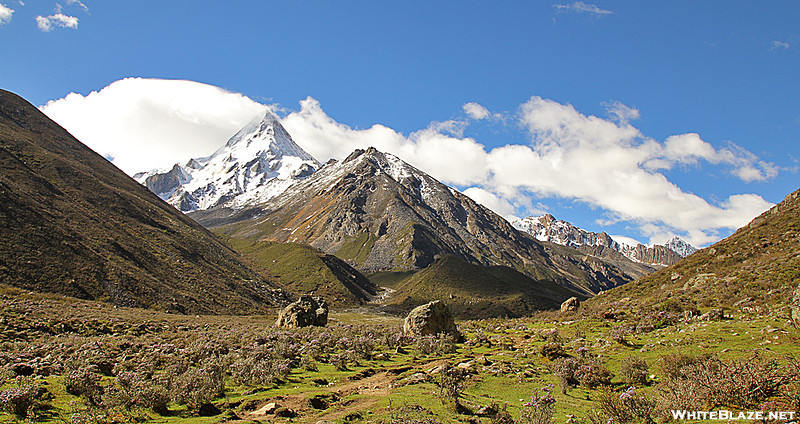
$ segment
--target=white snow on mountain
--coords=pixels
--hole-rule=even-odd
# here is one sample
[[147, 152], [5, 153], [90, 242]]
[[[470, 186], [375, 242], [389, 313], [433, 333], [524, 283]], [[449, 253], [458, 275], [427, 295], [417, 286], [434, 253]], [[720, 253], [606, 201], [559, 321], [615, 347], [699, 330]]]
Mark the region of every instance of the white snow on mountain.
[[666, 247], [678, 253], [681, 257], [685, 257], [694, 253], [699, 250], [682, 239], [678, 237], [674, 237], [665, 244], [665, 248]]
[[320, 167], [319, 162], [297, 145], [269, 110], [262, 119], [251, 122], [229, 139], [226, 144], [208, 157], [192, 159], [183, 165], [177, 164], [171, 169], [136, 174], [134, 178], [181, 211], [203, 210], [218, 205], [238, 208], [248, 204], [265, 201], [280, 194], [295, 182], [312, 174]]
[[[511, 223], [515, 228], [533, 235], [537, 240], [550, 242], [577, 248], [581, 246], [600, 246], [610, 248], [619, 252], [634, 262], [663, 266], [669, 265], [672, 261], [670, 257], [675, 258], [674, 254], [684, 258], [698, 250], [677, 236], [663, 246], [658, 245], [648, 246], [643, 244], [632, 238], [623, 236], [610, 236], [604, 232], [598, 233], [590, 232], [575, 226], [569, 222], [557, 220], [550, 214], [541, 215], [515, 220]], [[666, 250], [674, 253], [664, 254]]]

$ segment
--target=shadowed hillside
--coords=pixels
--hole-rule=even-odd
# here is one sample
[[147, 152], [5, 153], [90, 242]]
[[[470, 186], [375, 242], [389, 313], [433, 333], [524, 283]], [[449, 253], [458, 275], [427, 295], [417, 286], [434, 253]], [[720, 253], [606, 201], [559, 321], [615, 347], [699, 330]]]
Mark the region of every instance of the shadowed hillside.
[[503, 266], [485, 266], [470, 264], [454, 256], [447, 255], [427, 267], [395, 285], [396, 290], [388, 301], [388, 308], [402, 311], [406, 311], [435, 299], [443, 300], [457, 317], [472, 319], [495, 317], [514, 317], [527, 316], [538, 310], [558, 308], [562, 301], [577, 294], [549, 280], [537, 281], [509, 267]]
[[87, 147], [23, 99], [9, 92], [0, 90], [0, 282], [32, 290], [57, 293], [87, 299], [104, 300], [120, 306], [151, 307], [186, 313], [254, 313], [276, 306], [284, 299], [283, 293], [270, 287], [259, 275], [240, 262], [236, 253], [221, 243], [207, 230], [170, 206]]

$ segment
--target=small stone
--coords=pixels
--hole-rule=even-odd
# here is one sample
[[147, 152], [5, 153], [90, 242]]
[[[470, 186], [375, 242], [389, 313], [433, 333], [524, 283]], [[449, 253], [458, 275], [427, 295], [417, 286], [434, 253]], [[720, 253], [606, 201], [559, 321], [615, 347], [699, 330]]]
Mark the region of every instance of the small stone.
[[273, 402], [270, 402], [254, 412], [255, 415], [265, 415], [274, 414], [276, 410], [280, 407], [277, 403]]

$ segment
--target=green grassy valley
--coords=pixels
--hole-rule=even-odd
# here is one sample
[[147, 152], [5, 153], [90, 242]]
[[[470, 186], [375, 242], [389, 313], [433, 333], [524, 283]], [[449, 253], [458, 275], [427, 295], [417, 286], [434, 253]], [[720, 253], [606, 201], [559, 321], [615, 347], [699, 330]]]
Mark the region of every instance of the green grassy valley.
[[[114, 422], [206, 423], [229, 422], [343, 422], [412, 423], [504, 422], [531, 423], [534, 414], [551, 414], [556, 423], [635, 422], [670, 422], [668, 409], [797, 410], [800, 399], [800, 364], [796, 356], [800, 333], [779, 311], [755, 315], [734, 311], [722, 319], [709, 321], [677, 314], [624, 315], [625, 301], [615, 317], [581, 313], [541, 312], [529, 318], [458, 321], [467, 341], [457, 344], [443, 338], [402, 336], [397, 318], [359, 313], [334, 314], [327, 328], [284, 329], [273, 327], [274, 316], [189, 316], [117, 307], [4, 287], [0, 296], [3, 308], [0, 389], [0, 421], [71, 422], [109, 423]], [[533, 403], [531, 398], [551, 398], [546, 407]]]
[[473, 265], [450, 255], [441, 258], [429, 266], [402, 280], [393, 284], [394, 291], [386, 302], [391, 310], [405, 312], [432, 299], [443, 299], [454, 315], [461, 318], [521, 317], [531, 315], [534, 311], [558, 308], [565, 299], [578, 294], [547, 280], [537, 281], [509, 267]]

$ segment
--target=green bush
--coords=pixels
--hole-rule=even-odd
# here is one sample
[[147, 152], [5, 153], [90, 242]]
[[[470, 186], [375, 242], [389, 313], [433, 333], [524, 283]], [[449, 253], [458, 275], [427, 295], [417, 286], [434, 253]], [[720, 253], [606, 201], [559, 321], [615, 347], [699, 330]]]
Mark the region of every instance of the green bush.
[[620, 365], [619, 374], [623, 382], [629, 385], [640, 386], [645, 385], [648, 380], [649, 368], [647, 362], [643, 359], [633, 356], [628, 356], [621, 361]]

